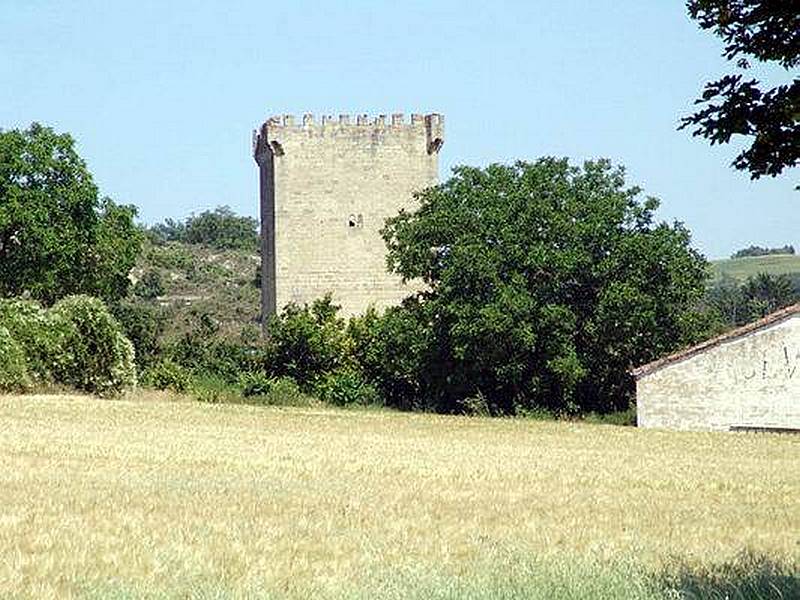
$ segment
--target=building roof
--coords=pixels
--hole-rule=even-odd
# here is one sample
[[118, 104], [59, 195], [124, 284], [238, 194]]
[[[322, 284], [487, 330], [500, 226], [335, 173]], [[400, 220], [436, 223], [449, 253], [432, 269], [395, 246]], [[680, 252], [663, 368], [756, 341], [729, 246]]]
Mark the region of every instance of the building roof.
[[782, 321], [800, 313], [800, 302], [769, 314], [763, 318], [715, 337], [693, 346], [641, 366], [631, 370], [631, 374], [637, 379], [650, 374], [666, 366], [686, 359], [729, 341], [736, 339], [753, 332]]

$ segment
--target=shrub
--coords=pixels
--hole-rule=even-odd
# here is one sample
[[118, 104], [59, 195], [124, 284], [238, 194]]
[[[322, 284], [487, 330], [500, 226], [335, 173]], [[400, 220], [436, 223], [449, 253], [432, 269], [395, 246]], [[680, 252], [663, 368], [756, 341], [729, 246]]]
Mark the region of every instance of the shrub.
[[290, 377], [270, 377], [262, 372], [249, 372], [243, 374], [240, 379], [240, 386], [244, 397], [255, 403], [274, 406], [308, 406], [313, 400], [303, 393], [295, 380]]
[[163, 295], [165, 291], [164, 285], [160, 273], [156, 271], [147, 271], [142, 277], [134, 286], [133, 291], [134, 295], [147, 300], [151, 300]]
[[492, 409], [485, 395], [482, 392], [478, 391], [473, 395], [459, 401], [459, 404], [464, 414], [471, 416], [492, 416]]
[[60, 351], [65, 333], [65, 328], [54, 321], [47, 311], [33, 301], [17, 299], [0, 299], [0, 326], [5, 327], [23, 352], [29, 376], [37, 383], [46, 383], [52, 381], [54, 372], [59, 370], [59, 361], [63, 358]]
[[306, 406], [311, 404], [311, 398], [302, 393], [296, 381], [290, 377], [279, 377], [272, 380], [272, 384], [266, 399], [266, 404], [288, 406]]
[[184, 393], [190, 388], [191, 380], [189, 373], [180, 365], [168, 359], [157, 362], [146, 370], [142, 378], [144, 385], [160, 390], [170, 390], [179, 393]]
[[24, 391], [30, 387], [31, 383], [26, 364], [24, 351], [20, 344], [13, 338], [7, 328], [0, 326], [0, 392]]
[[214, 375], [203, 374], [194, 376], [191, 386], [191, 392], [196, 401], [215, 404], [222, 403], [234, 403], [241, 402], [242, 399], [237, 388], [231, 385], [230, 383], [219, 377]]
[[166, 242], [182, 241], [185, 236], [185, 223], [168, 218], [165, 221], [144, 229], [145, 234], [151, 243], [161, 245], [168, 243]]
[[175, 269], [184, 270], [189, 268], [194, 264], [194, 259], [191, 253], [184, 247], [178, 244], [167, 244], [163, 246], [152, 246], [146, 250], [147, 261], [154, 266], [169, 269]]
[[366, 379], [378, 389], [383, 402], [390, 406], [403, 409], [436, 409], [436, 400], [424, 385], [426, 371], [436, 368], [431, 360], [430, 338], [432, 334], [418, 315], [419, 305], [412, 300], [401, 306], [389, 308], [382, 316], [370, 308], [363, 316], [351, 318], [347, 328], [348, 346], [351, 361], [355, 363]]
[[260, 396], [267, 395], [271, 390], [275, 380], [262, 372], [246, 372], [240, 376], [240, 386], [244, 397]]
[[375, 387], [366, 381], [358, 371], [350, 368], [344, 368], [325, 375], [317, 385], [315, 390], [320, 399], [337, 406], [358, 405], [366, 406], [379, 403], [379, 396]]
[[301, 306], [290, 304], [278, 315], [271, 318], [267, 326], [268, 336], [266, 353], [265, 368], [270, 374], [277, 376], [289, 376], [296, 380], [305, 391], [312, 390], [315, 384], [324, 374], [335, 370], [344, 363], [346, 354], [345, 322], [337, 316], [339, 308], [332, 303], [331, 296], [329, 295], [321, 299], [316, 300], [310, 305]]
[[585, 415], [584, 420], [590, 423], [624, 426], [636, 426], [636, 409], [634, 405], [627, 409], [627, 410], [604, 414], [592, 413]]
[[125, 334], [134, 344], [137, 365], [141, 370], [156, 360], [160, 352], [160, 345], [159, 341], [164, 329], [166, 319], [162, 309], [137, 303], [125, 302], [120, 302], [109, 307], [113, 315], [121, 325]]
[[221, 339], [214, 339], [214, 334], [203, 335], [199, 330], [193, 330], [184, 335], [165, 349], [164, 356], [174, 361], [195, 374], [205, 374], [220, 378], [230, 385], [237, 384], [242, 373], [257, 370], [263, 362], [263, 350], [257, 346], [241, 344]]
[[56, 379], [60, 382], [88, 391], [100, 394], [113, 394], [136, 384], [135, 353], [133, 345], [123, 333], [121, 327], [101, 301], [87, 296], [70, 296], [58, 302], [50, 311], [54, 320], [64, 333], [61, 339], [60, 359], [57, 365]]

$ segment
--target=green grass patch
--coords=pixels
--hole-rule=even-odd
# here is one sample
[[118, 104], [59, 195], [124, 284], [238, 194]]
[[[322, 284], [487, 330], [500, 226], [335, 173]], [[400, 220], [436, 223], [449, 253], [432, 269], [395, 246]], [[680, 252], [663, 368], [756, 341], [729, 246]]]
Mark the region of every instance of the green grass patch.
[[771, 255], [711, 261], [711, 273], [712, 281], [716, 281], [727, 275], [742, 282], [760, 273], [765, 273], [773, 275], [791, 275], [796, 274], [800, 276], [800, 255]]

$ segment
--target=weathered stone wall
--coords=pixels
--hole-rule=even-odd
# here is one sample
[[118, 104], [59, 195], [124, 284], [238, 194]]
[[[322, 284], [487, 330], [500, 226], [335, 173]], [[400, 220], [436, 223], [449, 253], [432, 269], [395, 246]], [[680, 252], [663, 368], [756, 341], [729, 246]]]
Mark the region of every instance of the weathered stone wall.
[[642, 376], [637, 382], [637, 423], [643, 427], [701, 430], [727, 430], [734, 426], [800, 428], [800, 313], [787, 319], [735, 338]]
[[387, 217], [415, 207], [413, 193], [436, 183], [438, 176], [438, 152], [444, 138], [443, 117], [434, 114], [425, 116], [413, 115], [409, 124], [401, 115], [371, 119], [361, 115], [354, 121], [345, 115], [336, 120], [324, 116], [320, 124], [307, 114], [299, 124], [290, 116], [267, 121], [255, 136], [255, 155], [261, 172], [263, 311], [268, 314], [290, 302], [307, 303], [331, 291], [346, 315], [363, 312], [370, 304], [380, 308], [397, 303], [413, 290], [386, 270], [385, 245], [379, 234]]

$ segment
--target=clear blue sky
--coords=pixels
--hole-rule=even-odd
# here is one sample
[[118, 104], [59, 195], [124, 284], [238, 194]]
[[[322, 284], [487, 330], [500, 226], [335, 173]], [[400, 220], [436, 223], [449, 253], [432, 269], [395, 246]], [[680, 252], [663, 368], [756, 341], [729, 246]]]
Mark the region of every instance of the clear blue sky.
[[719, 41], [689, 20], [681, 0], [547, 0], [511, 2], [390, 2], [144, 1], [83, 1], [0, 0], [0, 128], [24, 127], [34, 120], [73, 134], [102, 191], [120, 202], [138, 204], [142, 220], [152, 222], [226, 204], [245, 214], [257, 215], [257, 172], [250, 156], [250, 131], [270, 114], [440, 112], [446, 115], [446, 140], [441, 156], [443, 178], [455, 164], [481, 165], [553, 155], [575, 158], [608, 157], [627, 166], [630, 180], [662, 200], [659, 217], [684, 221], [694, 234], [695, 246], [714, 258], [751, 243], [765, 245], [800, 244], [800, 193], [793, 191], [798, 172], [755, 182], [729, 167], [735, 148], [711, 146], [675, 129], [680, 116], [688, 112], [704, 81], [727, 70]]

